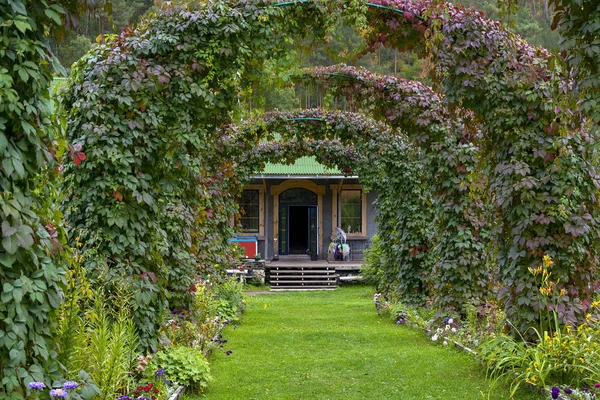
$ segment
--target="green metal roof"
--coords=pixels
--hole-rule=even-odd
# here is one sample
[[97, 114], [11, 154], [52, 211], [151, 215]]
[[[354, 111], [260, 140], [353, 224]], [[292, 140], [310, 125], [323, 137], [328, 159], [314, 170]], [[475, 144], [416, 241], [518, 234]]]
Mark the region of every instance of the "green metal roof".
[[295, 163], [290, 165], [267, 163], [262, 173], [265, 175], [342, 175], [342, 172], [336, 169], [329, 168], [321, 164], [313, 157], [304, 156], [296, 159]]

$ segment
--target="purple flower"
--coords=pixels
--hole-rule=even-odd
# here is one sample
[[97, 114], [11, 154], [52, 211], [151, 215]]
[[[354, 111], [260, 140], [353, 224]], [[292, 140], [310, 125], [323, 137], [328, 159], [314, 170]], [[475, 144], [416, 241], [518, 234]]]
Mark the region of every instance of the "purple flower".
[[62, 389], [52, 389], [54, 390], [50, 390], [50, 396], [53, 397], [60, 397], [64, 398], [68, 396], [68, 392]]
[[230, 356], [228, 355], [232, 354], [232, 350], [227, 350], [226, 353], [226, 355]]
[[27, 385], [31, 388], [37, 390], [41, 390], [45, 388], [45, 384], [42, 382], [31, 382]]
[[551, 395], [552, 399], [558, 399], [560, 393], [560, 389], [557, 387], [555, 386], [551, 388]]
[[119, 397], [115, 400], [133, 400], [132, 398], [126, 395], [123, 395]]
[[600, 383], [598, 383], [594, 384], [595, 389], [596, 388], [599, 388], [600, 387]]
[[69, 390], [77, 388], [80, 385], [76, 382], [72, 381], [67, 381], [63, 383], [63, 388]]
[[173, 314], [177, 314], [181, 313], [181, 310], [177, 309], [173, 309], [172, 312]]
[[581, 391], [587, 392], [590, 390], [586, 387], [585, 387], [581, 389], [583, 390]]
[[573, 392], [573, 390], [567, 387], [564, 390], [565, 394], [572, 394]]
[[163, 370], [165, 369], [161, 368], [157, 370], [155, 374], [157, 375], [155, 376], [164, 376], [165, 371]]

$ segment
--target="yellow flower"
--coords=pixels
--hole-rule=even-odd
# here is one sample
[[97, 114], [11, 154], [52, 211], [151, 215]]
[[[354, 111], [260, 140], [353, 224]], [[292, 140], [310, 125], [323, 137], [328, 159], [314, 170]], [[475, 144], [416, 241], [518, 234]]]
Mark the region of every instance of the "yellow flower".
[[539, 363], [538, 362], [534, 362], [533, 366], [537, 369], [539, 367]]

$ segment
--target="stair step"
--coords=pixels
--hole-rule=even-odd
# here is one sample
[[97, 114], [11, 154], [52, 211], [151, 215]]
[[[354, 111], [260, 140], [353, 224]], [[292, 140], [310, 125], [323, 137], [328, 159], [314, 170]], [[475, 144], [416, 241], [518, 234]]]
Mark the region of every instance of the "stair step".
[[280, 286], [276, 287], [273, 287], [269, 290], [274, 291], [300, 291], [321, 290], [334, 290], [338, 287], [334, 286], [305, 286], [301, 287], [295, 286]]
[[312, 278], [326, 278], [330, 277], [331, 278], [335, 278], [335, 275], [307, 275], [276, 275], [272, 274], [271, 277], [273, 279], [277, 278], [282, 279], [299, 278], [297, 279]]
[[273, 287], [290, 286], [298, 287], [313, 286], [337, 286], [336, 282], [311, 281], [300, 282], [290, 281], [281, 281], [277, 282], [272, 282], [269, 284]]
[[270, 275], [291, 276], [313, 275], [326, 276], [331, 275], [335, 275], [335, 271], [270, 271]]
[[285, 266], [287, 267], [270, 267], [269, 270], [292, 271], [315, 270], [313, 271], [333, 271], [336, 269], [332, 267], [315, 268], [317, 267], [289, 267]]

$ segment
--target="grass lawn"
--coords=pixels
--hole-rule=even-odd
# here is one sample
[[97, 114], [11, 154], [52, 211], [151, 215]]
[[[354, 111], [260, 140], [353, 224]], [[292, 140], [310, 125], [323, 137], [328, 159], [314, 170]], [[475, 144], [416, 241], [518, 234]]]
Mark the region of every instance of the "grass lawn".
[[[225, 328], [224, 338], [228, 340], [223, 350], [213, 353], [210, 360], [213, 379], [204, 395], [189, 394], [184, 399], [345, 399], [453, 399], [462, 400], [487, 398], [488, 385], [481, 367], [473, 357], [456, 349], [433, 344], [422, 331], [394, 324], [390, 319], [376, 315], [372, 298], [372, 289], [362, 286], [340, 288], [330, 292], [289, 292], [249, 296], [247, 309], [242, 324]], [[508, 399], [508, 389], [503, 386], [490, 395], [490, 399]], [[516, 394], [518, 400], [541, 399], [531, 392]], [[233, 354], [226, 356], [225, 350], [231, 350]]]

